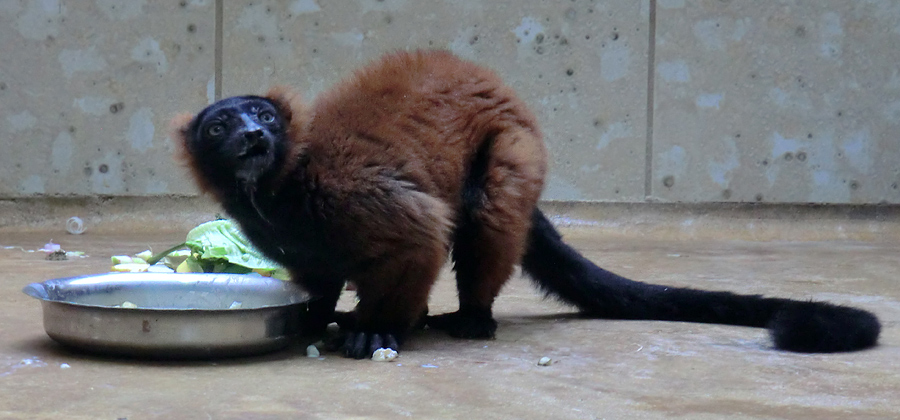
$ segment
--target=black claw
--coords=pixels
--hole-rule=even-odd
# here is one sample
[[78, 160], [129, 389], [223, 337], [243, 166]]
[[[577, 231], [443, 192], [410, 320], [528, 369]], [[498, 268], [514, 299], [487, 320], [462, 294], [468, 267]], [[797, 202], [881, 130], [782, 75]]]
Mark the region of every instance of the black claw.
[[381, 335], [377, 334], [373, 334], [370, 341], [368, 348], [369, 352], [367, 353], [371, 356], [377, 349], [382, 348], [383, 341]]
[[367, 343], [369, 340], [368, 334], [362, 332], [357, 333], [351, 333], [350, 336], [353, 337], [351, 347], [345, 349], [345, 354], [349, 357], [357, 359], [363, 359], [370, 355], [366, 354], [367, 347]]
[[352, 333], [346, 333], [344, 343], [341, 348], [346, 358], [347, 357], [351, 357], [351, 350], [355, 342], [355, 335]]
[[399, 345], [398, 341], [393, 334], [386, 334], [385, 337], [385, 342], [383, 347], [385, 348], [389, 348], [394, 350], [397, 351], [399, 350]]

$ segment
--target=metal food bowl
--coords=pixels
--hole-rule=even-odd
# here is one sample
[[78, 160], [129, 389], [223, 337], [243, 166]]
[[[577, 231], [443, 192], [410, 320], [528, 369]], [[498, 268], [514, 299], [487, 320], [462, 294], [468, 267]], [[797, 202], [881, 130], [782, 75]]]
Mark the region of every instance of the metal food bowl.
[[252, 355], [281, 349], [288, 345], [291, 336], [299, 332], [299, 320], [305, 310], [309, 295], [293, 283], [256, 275], [198, 273], [194, 274], [158, 273], [111, 273], [58, 279], [27, 285], [22, 292], [42, 301], [44, 330], [54, 340], [68, 347], [87, 352], [113, 355], [158, 358], [199, 358]]

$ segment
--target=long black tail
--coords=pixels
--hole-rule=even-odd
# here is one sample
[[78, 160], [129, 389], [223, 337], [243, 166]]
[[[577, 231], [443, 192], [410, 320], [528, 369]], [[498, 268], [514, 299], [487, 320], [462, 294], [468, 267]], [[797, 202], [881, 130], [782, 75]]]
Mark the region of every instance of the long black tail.
[[768, 328], [777, 348], [790, 351], [812, 353], [844, 352], [864, 349], [875, 345], [880, 332], [880, 323], [874, 315], [864, 310], [827, 303], [763, 297], [759, 295], [739, 295], [727, 292], [706, 291], [647, 284], [625, 278], [598, 267], [562, 241], [561, 236], [541, 211], [536, 209], [533, 214], [533, 224], [526, 253], [523, 259], [523, 268], [542, 290], [578, 307], [585, 314], [601, 318], [682, 321], [760, 327]]

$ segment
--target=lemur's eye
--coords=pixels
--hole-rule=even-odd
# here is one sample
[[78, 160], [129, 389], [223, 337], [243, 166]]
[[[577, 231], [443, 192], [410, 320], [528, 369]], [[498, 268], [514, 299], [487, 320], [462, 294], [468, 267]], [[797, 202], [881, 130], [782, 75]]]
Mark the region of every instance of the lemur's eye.
[[207, 133], [208, 135], [213, 137], [217, 137], [223, 134], [225, 130], [224, 126], [221, 124], [216, 124], [209, 126], [207, 129]]
[[260, 113], [258, 117], [261, 122], [266, 123], [271, 123], [275, 121], [275, 118], [274, 114], [268, 111], [263, 111], [265, 112]]

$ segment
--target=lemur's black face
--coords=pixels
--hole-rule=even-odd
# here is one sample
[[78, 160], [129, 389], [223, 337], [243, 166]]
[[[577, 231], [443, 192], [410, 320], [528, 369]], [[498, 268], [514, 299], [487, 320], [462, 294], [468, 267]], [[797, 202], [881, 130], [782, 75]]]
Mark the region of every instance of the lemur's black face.
[[240, 182], [244, 187], [255, 188], [256, 182], [280, 166], [285, 154], [285, 135], [288, 122], [284, 119], [276, 104], [266, 98], [254, 96], [241, 96], [224, 99], [211, 105], [198, 114], [190, 126], [188, 148], [206, 175], [214, 182], [229, 182], [229, 178]]

